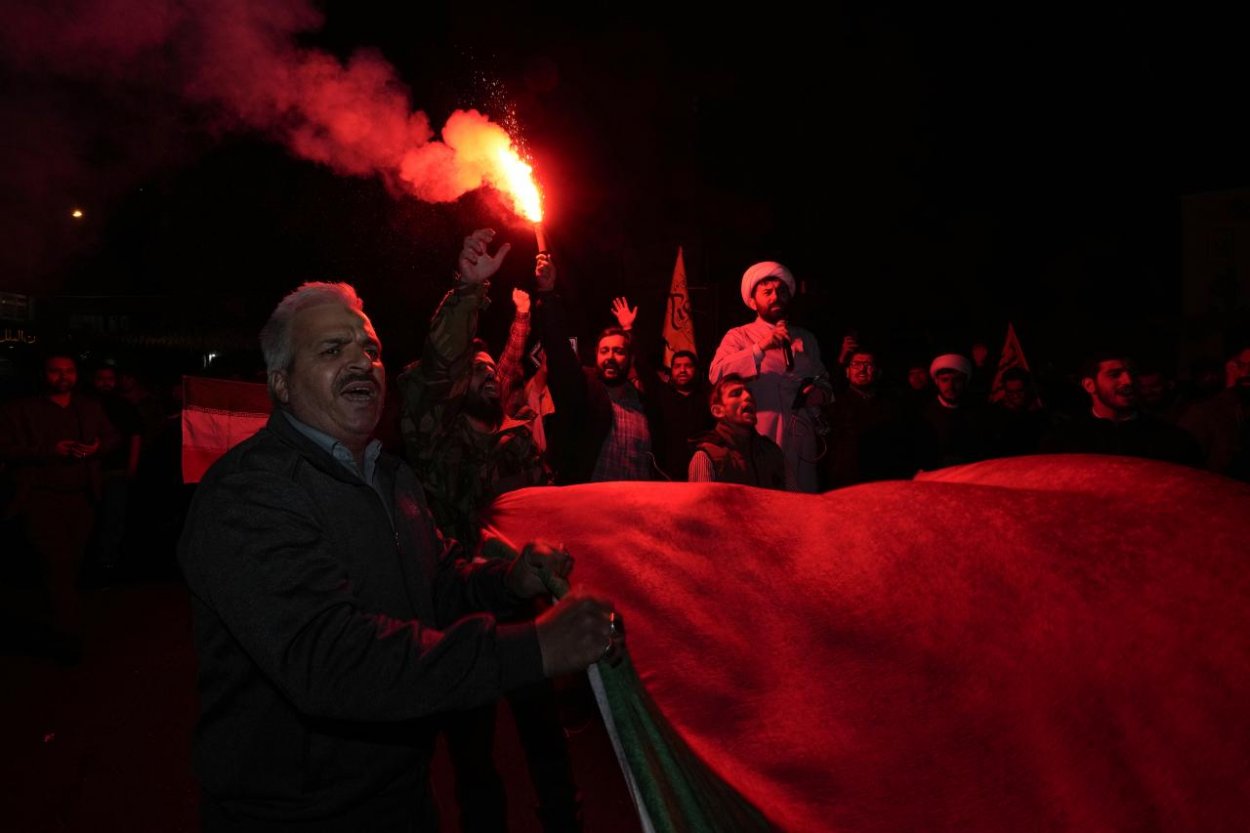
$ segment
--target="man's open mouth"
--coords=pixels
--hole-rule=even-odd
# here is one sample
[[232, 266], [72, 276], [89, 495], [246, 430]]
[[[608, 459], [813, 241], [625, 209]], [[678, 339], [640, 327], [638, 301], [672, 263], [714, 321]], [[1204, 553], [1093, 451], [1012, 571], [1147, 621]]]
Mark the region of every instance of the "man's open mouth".
[[378, 386], [372, 382], [361, 382], [351, 382], [341, 390], [341, 395], [349, 400], [362, 402], [370, 400], [377, 397], [378, 391]]

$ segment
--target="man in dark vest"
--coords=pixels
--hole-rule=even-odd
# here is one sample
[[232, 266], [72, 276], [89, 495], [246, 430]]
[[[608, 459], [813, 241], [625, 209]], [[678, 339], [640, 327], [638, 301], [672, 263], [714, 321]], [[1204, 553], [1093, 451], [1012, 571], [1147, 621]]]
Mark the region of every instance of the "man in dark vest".
[[726, 482], [784, 490], [786, 483], [784, 454], [777, 444], [756, 431], [757, 415], [755, 401], [744, 377], [731, 373], [725, 375], [715, 384], [709, 397], [711, 413], [716, 420], [715, 428], [694, 440], [696, 449], [689, 464], [688, 477], [689, 482], [709, 481]]

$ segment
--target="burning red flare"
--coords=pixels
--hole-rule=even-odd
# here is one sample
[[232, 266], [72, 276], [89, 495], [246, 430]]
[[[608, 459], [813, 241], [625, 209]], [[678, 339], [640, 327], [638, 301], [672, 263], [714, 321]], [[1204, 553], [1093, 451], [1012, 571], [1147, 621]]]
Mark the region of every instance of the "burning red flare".
[[499, 153], [499, 170], [497, 176], [488, 176], [499, 189], [509, 195], [518, 214], [533, 223], [539, 223], [543, 220], [541, 197], [533, 176], [533, 169], [531, 165], [522, 160], [510, 144], [507, 149], [501, 149]]
[[523, 160], [506, 130], [475, 110], [453, 112], [442, 130], [442, 142], [433, 142], [408, 150], [401, 164], [400, 175], [419, 197], [439, 201], [455, 199], [470, 190], [487, 183], [508, 196], [516, 213], [533, 224], [542, 220], [541, 194], [534, 180], [532, 166]]

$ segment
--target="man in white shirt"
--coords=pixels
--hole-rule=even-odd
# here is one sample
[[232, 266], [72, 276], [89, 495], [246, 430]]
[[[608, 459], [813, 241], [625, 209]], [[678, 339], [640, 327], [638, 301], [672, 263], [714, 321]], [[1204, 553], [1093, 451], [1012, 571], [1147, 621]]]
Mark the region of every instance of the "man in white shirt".
[[824, 443], [817, 432], [817, 409], [831, 397], [828, 379], [814, 334], [786, 322], [786, 314], [795, 290], [795, 281], [789, 270], [779, 262], [767, 261], [753, 264], [743, 275], [740, 292], [745, 305], [757, 313], [753, 322], [727, 331], [710, 365], [710, 379], [714, 384], [727, 374], [736, 373], [749, 380], [758, 411], [757, 431], [779, 445], [786, 456], [786, 489], [813, 493], [819, 490], [817, 464]]

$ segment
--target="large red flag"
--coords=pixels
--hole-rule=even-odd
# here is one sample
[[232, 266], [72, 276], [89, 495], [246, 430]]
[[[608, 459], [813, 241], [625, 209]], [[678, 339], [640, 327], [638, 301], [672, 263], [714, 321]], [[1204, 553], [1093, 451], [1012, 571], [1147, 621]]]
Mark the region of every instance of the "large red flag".
[[493, 524], [513, 542], [539, 537], [566, 543], [576, 560], [572, 583], [614, 600], [625, 625], [637, 692], [626, 699], [654, 712], [621, 738], [644, 814], [655, 831], [760, 830], [753, 807], [775, 828], [796, 833], [923, 831], [975, 832], [1120, 830], [1205, 831], [1250, 829], [1250, 518], [1250, 487], [1202, 471], [1140, 459], [1060, 455], [1003, 459], [927, 473], [920, 480], [873, 483], [811, 496], [722, 484], [610, 483], [528, 489], [503, 495], [492, 507]]

